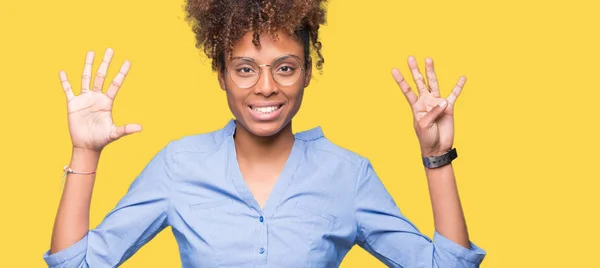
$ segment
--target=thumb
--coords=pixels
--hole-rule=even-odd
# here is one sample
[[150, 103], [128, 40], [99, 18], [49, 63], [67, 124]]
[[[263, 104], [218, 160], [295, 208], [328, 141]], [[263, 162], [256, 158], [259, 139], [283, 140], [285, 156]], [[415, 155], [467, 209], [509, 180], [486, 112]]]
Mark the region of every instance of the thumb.
[[139, 132], [141, 132], [142, 128], [142, 126], [138, 124], [127, 124], [125, 125], [116, 127], [116, 131], [113, 131], [114, 135], [111, 135], [111, 138], [115, 139], [115, 140], [127, 135]]
[[443, 112], [446, 108], [447, 108], [448, 104], [446, 100], [441, 101], [436, 107], [431, 110], [419, 121], [419, 125], [422, 129], [426, 129], [433, 125], [436, 121], [436, 120]]

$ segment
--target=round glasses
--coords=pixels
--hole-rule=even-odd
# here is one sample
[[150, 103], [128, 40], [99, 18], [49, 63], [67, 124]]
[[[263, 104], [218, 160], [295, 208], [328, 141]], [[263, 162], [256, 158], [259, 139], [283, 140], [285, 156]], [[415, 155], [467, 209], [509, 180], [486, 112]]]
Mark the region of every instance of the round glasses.
[[270, 67], [272, 77], [275, 82], [281, 86], [288, 86], [295, 83], [303, 73], [304, 69], [299, 59], [290, 55], [286, 55], [277, 59], [270, 64], [258, 64], [249, 58], [238, 58], [234, 59], [228, 68], [227, 72], [232, 82], [241, 88], [249, 88], [257, 84], [260, 78], [263, 66]]

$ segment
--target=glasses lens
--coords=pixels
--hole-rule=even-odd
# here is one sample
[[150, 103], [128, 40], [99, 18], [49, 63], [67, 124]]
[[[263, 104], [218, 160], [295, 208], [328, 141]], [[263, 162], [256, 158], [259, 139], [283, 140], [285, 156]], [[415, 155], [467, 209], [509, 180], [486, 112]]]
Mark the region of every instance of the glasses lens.
[[[234, 60], [227, 70], [231, 79], [239, 88], [248, 88], [254, 86], [260, 78], [260, 67], [252, 60], [243, 58]], [[273, 78], [277, 83], [283, 86], [293, 85], [298, 80], [302, 73], [302, 69], [300, 61], [294, 57], [288, 56], [276, 60], [270, 67]]]
[[301, 65], [299, 61], [293, 57], [289, 56], [285, 57], [279, 59], [271, 65], [271, 70], [272, 74], [275, 81], [281, 85], [285, 86], [290, 85], [296, 82], [301, 75], [302, 71]]
[[241, 88], [245, 88], [252, 87], [257, 81], [259, 77], [259, 68], [257, 64], [250, 60], [246, 59], [238, 59], [233, 61], [229, 68], [228, 72], [232, 80], [237, 86]]

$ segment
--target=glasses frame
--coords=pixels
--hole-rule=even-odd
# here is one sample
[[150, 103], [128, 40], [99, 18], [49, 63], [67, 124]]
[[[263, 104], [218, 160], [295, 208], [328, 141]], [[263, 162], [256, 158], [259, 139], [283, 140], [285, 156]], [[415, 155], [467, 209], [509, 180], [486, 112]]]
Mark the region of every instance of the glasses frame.
[[[258, 78], [251, 86], [242, 87], [235, 82], [228, 67], [226, 69], [227, 75], [232, 83], [233, 83], [240, 88], [245, 89], [251, 88], [257, 84], [260, 80], [262, 73], [262, 67], [269, 67], [270, 69], [271, 76], [276, 83], [281, 86], [289, 86], [297, 82], [304, 73], [305, 72], [305, 68], [302, 62], [298, 57], [294, 55], [289, 54], [287, 55], [283, 55], [277, 58], [270, 63], [272, 64], [258, 64], [251, 58], [245, 57], [235, 58], [238, 60], [244, 59], [252, 62], [258, 66]], [[288, 84], [283, 84], [278, 81], [275, 78], [272, 67], [274, 63], [284, 58], [289, 58], [289, 57], [293, 58], [298, 61], [300, 68], [301, 72], [297, 79], [292, 82]]]

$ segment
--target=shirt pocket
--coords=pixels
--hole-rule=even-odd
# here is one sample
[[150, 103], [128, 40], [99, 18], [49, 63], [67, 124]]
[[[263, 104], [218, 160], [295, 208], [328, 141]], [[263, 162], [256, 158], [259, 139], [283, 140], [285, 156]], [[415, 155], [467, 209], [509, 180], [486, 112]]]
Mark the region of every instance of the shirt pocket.
[[315, 220], [325, 220], [327, 221], [327, 225], [331, 224], [332, 225], [336, 223], [337, 219], [337, 217], [326, 212], [320, 211], [323, 209], [321, 208], [317, 208], [317, 206], [304, 204], [301, 202], [297, 202], [295, 208], [300, 210], [311, 215], [311, 217], [319, 217]]
[[210, 233], [213, 238], [215, 237], [219, 230], [220, 225], [214, 223], [218, 222], [216, 221], [222, 220], [224, 212], [223, 211], [227, 209], [227, 206], [231, 204], [231, 200], [227, 198], [224, 199], [210, 200], [192, 203], [189, 206], [190, 213], [192, 214], [192, 218], [194, 222], [194, 226], [198, 226], [200, 233]]
[[338, 220], [336, 216], [327, 212], [324, 207], [319, 206], [316, 204], [297, 202], [294, 208], [294, 212], [297, 213], [297, 231], [306, 237], [308, 246], [306, 253], [308, 254], [307, 258], [307, 264], [311, 267], [317, 266], [320, 267], [330, 267], [332, 261], [337, 262], [337, 255], [334, 242], [332, 239], [332, 234]]

